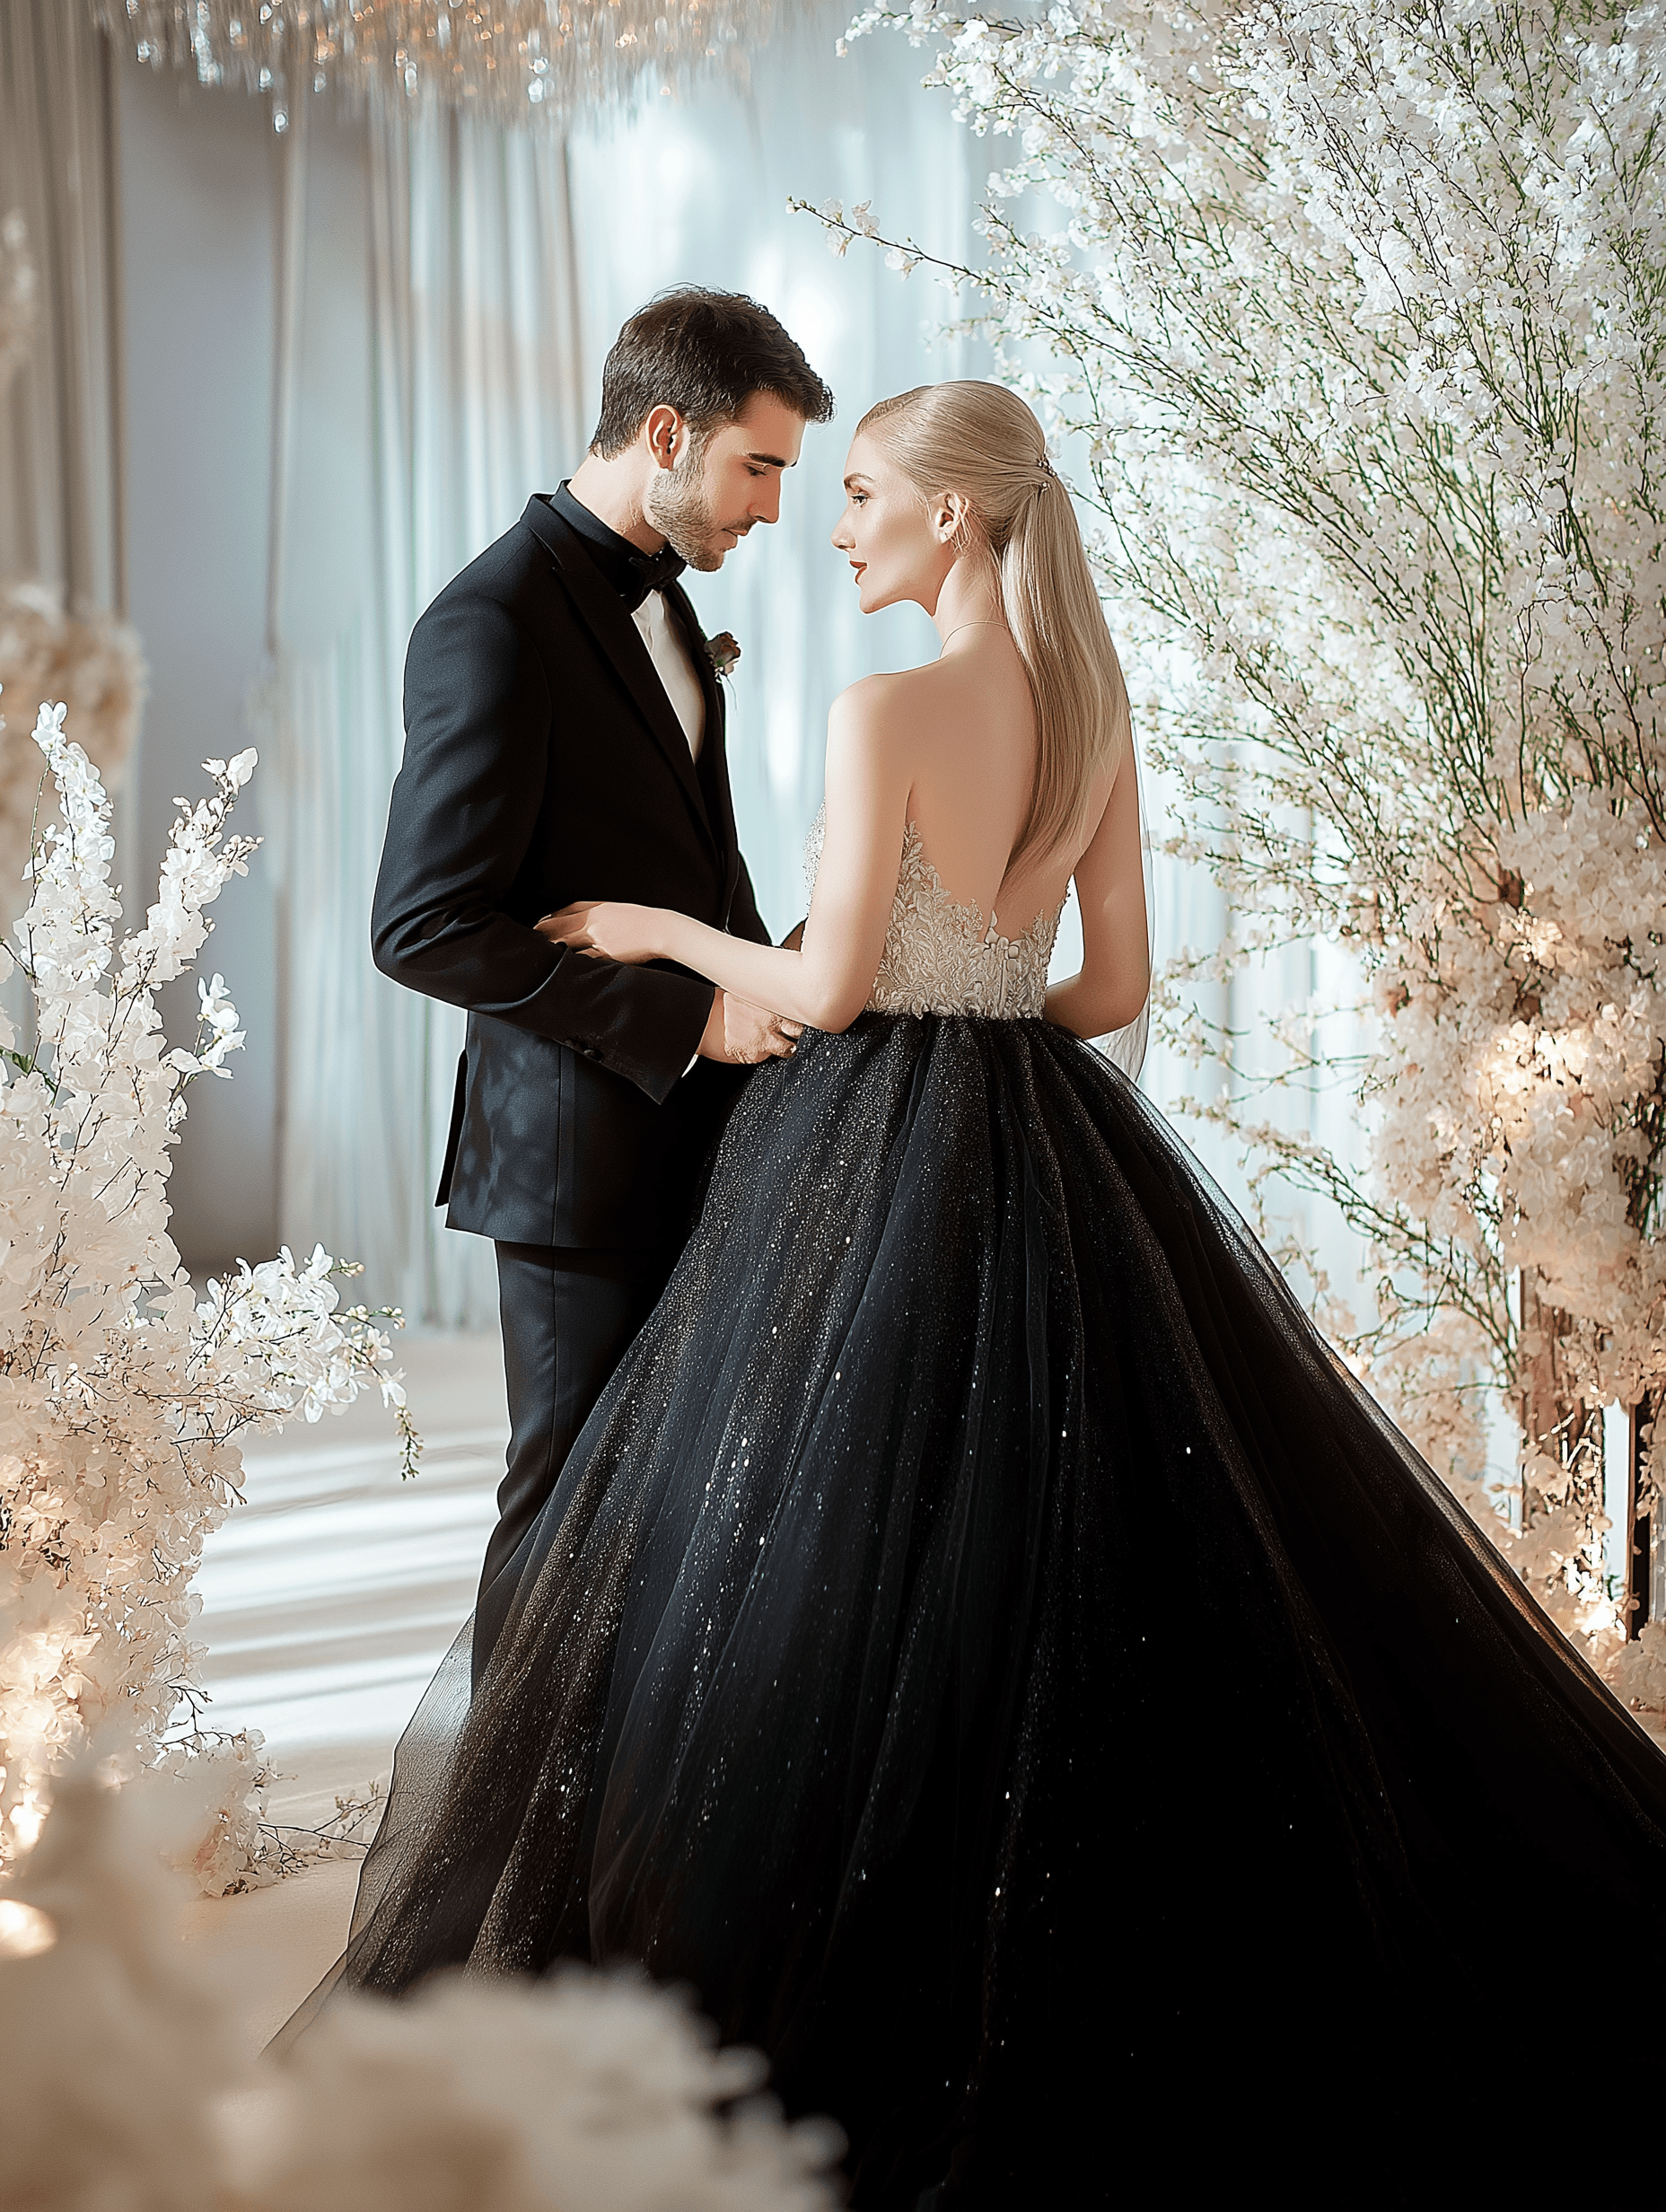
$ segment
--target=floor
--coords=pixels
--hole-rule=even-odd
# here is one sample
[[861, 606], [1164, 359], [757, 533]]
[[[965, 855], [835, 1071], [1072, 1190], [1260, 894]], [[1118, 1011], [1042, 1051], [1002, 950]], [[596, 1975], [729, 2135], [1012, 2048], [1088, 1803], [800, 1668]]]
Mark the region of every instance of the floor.
[[[278, 1777], [267, 1796], [270, 1818], [303, 1830], [332, 1815], [338, 1795], [362, 1795], [373, 1779], [386, 1778], [396, 1737], [470, 1609], [508, 1433], [498, 1339], [406, 1333], [396, 1347], [425, 1451], [416, 1479], [401, 1483], [396, 1432], [378, 1400], [255, 1443], [246, 1451], [244, 1502], [208, 1542], [198, 1580], [209, 1727], [259, 1729]], [[277, 2027], [338, 1953], [351, 1909], [356, 1868], [341, 1860], [322, 1863], [264, 1891], [189, 1907], [185, 1938], [224, 1961], [238, 1988], [251, 2052]]]

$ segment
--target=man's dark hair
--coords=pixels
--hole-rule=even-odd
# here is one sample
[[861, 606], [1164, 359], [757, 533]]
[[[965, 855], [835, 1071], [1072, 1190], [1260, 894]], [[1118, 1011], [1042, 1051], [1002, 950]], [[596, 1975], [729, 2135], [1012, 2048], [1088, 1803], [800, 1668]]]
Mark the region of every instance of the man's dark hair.
[[684, 285], [661, 294], [625, 322], [603, 365], [601, 411], [590, 450], [609, 459], [632, 443], [647, 415], [661, 404], [675, 408], [697, 440], [719, 425], [735, 420], [753, 393], [768, 391], [808, 422], [826, 423], [834, 412], [833, 396], [781, 323], [770, 312], [746, 295]]

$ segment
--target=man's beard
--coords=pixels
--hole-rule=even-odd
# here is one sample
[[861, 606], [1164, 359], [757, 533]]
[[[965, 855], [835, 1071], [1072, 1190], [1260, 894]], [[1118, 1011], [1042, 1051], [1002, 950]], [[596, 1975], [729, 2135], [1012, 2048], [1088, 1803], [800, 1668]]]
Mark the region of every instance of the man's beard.
[[727, 525], [718, 522], [704, 488], [704, 442], [691, 439], [680, 461], [671, 471], [656, 471], [644, 501], [645, 519], [662, 533], [668, 544], [694, 571], [711, 572], [720, 568], [729, 548], [718, 542], [725, 530], [742, 534], [749, 524]]

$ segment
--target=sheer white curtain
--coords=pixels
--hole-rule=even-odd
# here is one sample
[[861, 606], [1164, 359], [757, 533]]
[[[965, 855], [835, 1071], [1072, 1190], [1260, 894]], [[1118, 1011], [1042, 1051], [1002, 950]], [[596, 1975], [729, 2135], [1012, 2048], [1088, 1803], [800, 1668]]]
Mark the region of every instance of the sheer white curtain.
[[115, 105], [111, 49], [85, 9], [57, 0], [0, 0], [0, 217], [21, 215], [37, 275], [39, 315], [33, 347], [0, 408], [0, 579], [36, 581], [62, 587], [74, 608], [122, 609], [119, 431], [116, 338], [118, 313], [113, 145]]
[[[119, 291], [115, 185], [116, 108], [111, 50], [85, 10], [54, 0], [0, 0], [0, 220], [21, 216], [35, 281], [36, 316], [29, 353], [0, 394], [0, 584], [35, 584], [59, 593], [71, 614], [124, 613], [118, 360]], [[39, 700], [11, 696], [0, 700], [12, 749], [27, 746]], [[0, 990], [6, 1013], [25, 1035], [32, 1034], [33, 1007], [24, 978], [14, 970]], [[0, 893], [0, 922], [8, 922], [25, 901], [11, 867]], [[124, 847], [128, 843], [126, 798], [119, 800]]]
[[431, 1204], [446, 1127], [463, 1016], [391, 986], [372, 968], [368, 918], [389, 795], [402, 749], [401, 671], [414, 620], [444, 583], [568, 466], [581, 434], [571, 233], [563, 145], [554, 136], [494, 133], [454, 118], [319, 126], [301, 103], [286, 162], [271, 609], [272, 674], [259, 719], [269, 733], [267, 790], [280, 908], [280, 1216], [285, 1236], [317, 1238], [365, 1263], [364, 1294], [435, 1323], [480, 1325], [492, 1311], [490, 1251], [477, 1239], [446, 1235]]

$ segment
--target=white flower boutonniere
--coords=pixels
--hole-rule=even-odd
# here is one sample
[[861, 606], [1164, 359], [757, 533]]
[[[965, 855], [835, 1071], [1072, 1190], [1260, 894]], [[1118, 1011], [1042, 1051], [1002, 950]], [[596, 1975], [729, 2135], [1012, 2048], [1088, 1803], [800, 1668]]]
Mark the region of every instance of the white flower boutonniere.
[[732, 633], [725, 632], [706, 639], [706, 648], [715, 672], [720, 678], [726, 678], [732, 675], [741, 657], [741, 646]]

